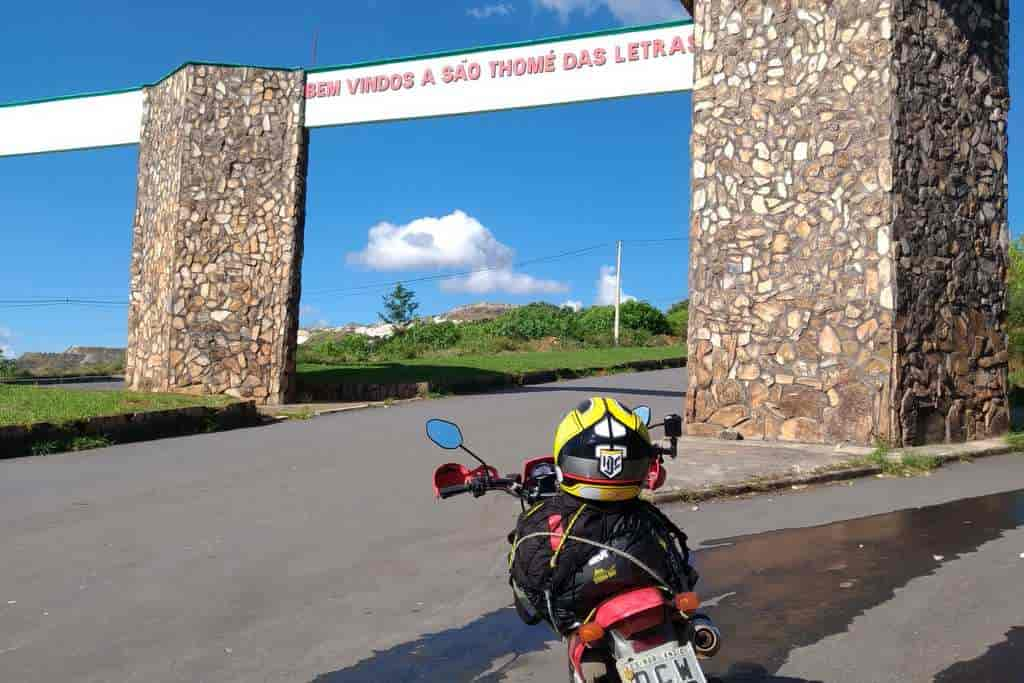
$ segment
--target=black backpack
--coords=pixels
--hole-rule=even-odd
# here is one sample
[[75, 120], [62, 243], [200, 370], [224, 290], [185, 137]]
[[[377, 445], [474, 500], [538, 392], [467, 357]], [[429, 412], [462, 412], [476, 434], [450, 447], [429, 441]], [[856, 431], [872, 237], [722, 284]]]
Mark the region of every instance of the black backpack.
[[663, 585], [676, 593], [691, 590], [698, 576], [690, 565], [686, 535], [656, 507], [644, 501], [634, 500], [612, 503], [594, 503], [561, 493], [534, 506], [520, 515], [514, 532], [509, 536], [514, 548], [510, 556], [510, 577], [519, 614], [529, 624], [545, 619], [560, 633], [565, 633], [588, 618], [591, 611], [606, 599], [632, 588]]

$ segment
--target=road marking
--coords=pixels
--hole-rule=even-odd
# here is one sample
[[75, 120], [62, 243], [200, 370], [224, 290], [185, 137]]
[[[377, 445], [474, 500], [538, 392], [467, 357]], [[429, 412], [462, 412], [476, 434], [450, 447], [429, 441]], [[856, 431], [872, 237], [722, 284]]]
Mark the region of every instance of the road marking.
[[737, 594], [735, 591], [732, 591], [715, 597], [707, 600], [702, 600], [701, 606], [708, 607], [713, 607], [718, 605], [721, 601], [726, 599]]

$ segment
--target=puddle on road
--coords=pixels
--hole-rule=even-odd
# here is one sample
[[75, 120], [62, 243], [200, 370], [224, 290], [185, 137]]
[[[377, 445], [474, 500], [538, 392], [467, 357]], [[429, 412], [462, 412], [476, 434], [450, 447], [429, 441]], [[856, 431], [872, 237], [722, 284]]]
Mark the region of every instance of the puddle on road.
[[[775, 674], [793, 649], [810, 645], [832, 635], [845, 632], [856, 616], [892, 598], [895, 590], [1024, 523], [1024, 490], [840, 522], [818, 527], [769, 532], [756, 535], [708, 541], [695, 555], [702, 578], [698, 587], [703, 597], [726, 596], [707, 610], [724, 633], [723, 651], [705, 669], [724, 683], [816, 683]], [[421, 681], [478, 681], [498, 683], [521, 655], [547, 648], [553, 634], [543, 626], [527, 627], [510, 607], [487, 614], [460, 628], [443, 631], [381, 651], [351, 667], [319, 676], [314, 683], [350, 683], [380, 680]], [[975, 661], [959, 663], [935, 679], [941, 683], [963, 680], [1003, 680], [986, 675], [990, 671], [1020, 671], [1024, 654], [1024, 629], [1013, 629], [1006, 640]]]
[[[369, 681], [435, 682], [440, 681], [477, 681], [483, 683], [497, 683], [503, 679], [505, 671], [515, 665], [520, 655], [545, 649], [554, 637], [552, 631], [542, 625], [529, 627], [520, 619], [513, 608], [509, 607], [485, 615], [462, 627], [443, 631], [381, 651], [351, 667], [316, 677], [313, 683], [365, 683]], [[497, 585], [495, 590], [508, 589], [503, 585]], [[501, 659], [501, 667], [492, 665]]]
[[[697, 551], [697, 566], [702, 576], [699, 591], [707, 597], [735, 592], [708, 611], [723, 632], [723, 650], [706, 668], [726, 682], [769, 681], [781, 683], [790, 679], [773, 677], [791, 650], [813, 644], [829, 636], [845, 632], [856, 616], [891, 599], [895, 590], [994, 539], [1024, 523], [1024, 490], [834, 523], [819, 527], [768, 532], [759, 535], [707, 541], [715, 548]], [[1008, 647], [1021, 656], [1019, 639]], [[1011, 656], [1002, 651], [993, 657]]]

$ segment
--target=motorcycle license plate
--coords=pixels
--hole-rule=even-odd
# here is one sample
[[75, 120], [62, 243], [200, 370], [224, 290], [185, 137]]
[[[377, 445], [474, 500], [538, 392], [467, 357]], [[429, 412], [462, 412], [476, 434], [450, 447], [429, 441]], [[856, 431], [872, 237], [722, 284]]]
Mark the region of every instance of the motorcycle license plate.
[[672, 643], [643, 653], [631, 659], [616, 664], [621, 679], [629, 683], [707, 683], [692, 647], [688, 642], [685, 646]]

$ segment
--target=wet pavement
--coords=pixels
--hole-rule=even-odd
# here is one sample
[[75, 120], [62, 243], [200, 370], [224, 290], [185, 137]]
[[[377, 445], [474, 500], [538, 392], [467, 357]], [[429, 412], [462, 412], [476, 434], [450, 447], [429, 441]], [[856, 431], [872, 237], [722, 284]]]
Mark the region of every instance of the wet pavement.
[[[706, 672], [724, 683], [801, 683], [836, 680], [826, 670], [809, 679], [779, 673], [792, 651], [846, 632], [855, 618], [888, 601], [914, 579], [934, 574], [942, 565], [977, 552], [980, 547], [1024, 525], [1024, 489], [805, 528], [709, 540], [696, 549], [702, 578], [700, 594], [717, 598], [708, 610], [724, 634], [726, 645], [716, 659], [707, 663]], [[462, 627], [429, 635], [375, 654], [353, 666], [317, 677], [317, 683], [350, 683], [383, 680], [420, 681], [502, 681], [527, 653], [554, 650], [550, 657], [562, 656], [546, 628], [525, 626], [510, 608], [488, 614]], [[1024, 626], [1013, 626], [1003, 642], [993, 644], [983, 656], [948, 666], [934, 680], [940, 683], [968, 682], [1019, 683], [1024, 677]], [[889, 674], [872, 670], [869, 656], [853, 680], [886, 681]], [[1024, 625], [1024, 591], [1017, 595]], [[892, 680], [913, 680], [900, 673]], [[1020, 562], [1020, 576], [1024, 579], [1024, 561]]]
[[[708, 541], [712, 548], [699, 553], [701, 574], [707, 578], [700, 590], [707, 595], [729, 595], [711, 612], [730, 643], [707, 668], [727, 681], [772, 681], [791, 651], [847, 631], [855, 617], [889, 600], [913, 579], [931, 574], [944, 564], [976, 551], [979, 547], [1024, 524], [1024, 491], [1017, 491], [801, 529], [777, 531], [752, 536]], [[1021, 669], [1007, 669], [1004, 678], [948, 678], [953, 680], [1022, 681]], [[863, 680], [879, 681], [866, 660]], [[1024, 599], [1020, 617], [1024, 625]], [[1003, 660], [1015, 655], [1001, 654]], [[1024, 562], [1019, 563], [1024, 578]]]

